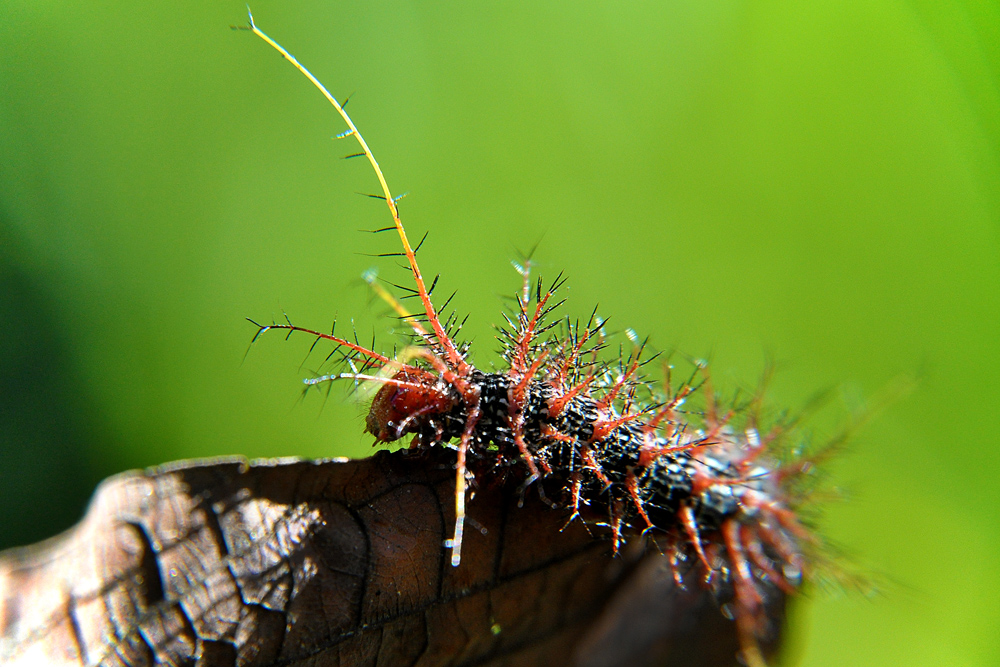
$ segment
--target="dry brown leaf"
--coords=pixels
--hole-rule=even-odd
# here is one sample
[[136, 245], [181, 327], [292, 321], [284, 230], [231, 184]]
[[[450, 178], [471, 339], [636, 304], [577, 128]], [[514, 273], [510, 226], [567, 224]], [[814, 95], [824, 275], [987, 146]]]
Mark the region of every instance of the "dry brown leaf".
[[[608, 540], [593, 537], [579, 520], [560, 532], [567, 516], [529, 494], [520, 508], [516, 483], [498, 481], [479, 487], [469, 505], [470, 524], [461, 565], [452, 569], [443, 542], [453, 523], [454, 455], [443, 449], [416, 455], [382, 452], [360, 461], [270, 461], [249, 463], [236, 459], [181, 463], [115, 476], [101, 485], [84, 520], [68, 532], [41, 544], [0, 554], [0, 662], [5, 665], [195, 665], [200, 666], [453, 665], [735, 665], [738, 645], [734, 629], [708, 593], [675, 588], [660, 555], [637, 544], [614, 558]], [[780, 620], [783, 603], [770, 610]]]

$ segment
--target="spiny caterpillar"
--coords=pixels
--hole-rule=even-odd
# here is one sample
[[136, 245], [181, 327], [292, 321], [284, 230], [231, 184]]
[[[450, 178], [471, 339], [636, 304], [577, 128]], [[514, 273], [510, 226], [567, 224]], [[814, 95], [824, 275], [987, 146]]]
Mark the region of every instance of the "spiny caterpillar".
[[[342, 106], [304, 66], [257, 27], [250, 14], [249, 29], [293, 64], [331, 103], [349, 128], [334, 138], [354, 138], [374, 170], [391, 217], [411, 273], [423, 312], [414, 316], [376, 282], [372, 286], [412, 329], [414, 342], [393, 359], [346, 338], [287, 324], [259, 325], [254, 339], [272, 329], [304, 333], [333, 343], [349, 371], [307, 379], [308, 386], [339, 379], [378, 383], [365, 426], [378, 442], [391, 442], [412, 434], [412, 448], [455, 447], [455, 524], [450, 541], [451, 565], [460, 566], [467, 492], [472, 476], [469, 461], [490, 461], [497, 473], [521, 475], [523, 492], [533, 489], [577, 520], [585, 507], [588, 516], [605, 516], [616, 553], [627, 533], [647, 533], [667, 558], [679, 586], [690, 572], [719, 599], [736, 624], [744, 663], [758, 667], [765, 664], [759, 644], [774, 631], [766, 614], [767, 603], [783, 593], [795, 593], [810, 576], [821, 542], [801, 521], [798, 513], [807, 493], [806, 477], [819, 455], [806, 457], [784, 445], [787, 433], [782, 426], [759, 432], [760, 394], [740, 409], [720, 409], [701, 363], [690, 379], [673, 389], [668, 365], [662, 390], [643, 378], [643, 343], [611, 363], [601, 358], [608, 341], [595, 314], [584, 325], [551, 319], [562, 277], [547, 286], [531, 281], [529, 263], [520, 268], [524, 282], [499, 337], [507, 370], [483, 373], [470, 362], [468, 347], [455, 341], [460, 324], [452, 317], [442, 319], [428, 288], [399, 215], [397, 203], [370, 148]], [[681, 408], [700, 388], [704, 405], [700, 413]]]

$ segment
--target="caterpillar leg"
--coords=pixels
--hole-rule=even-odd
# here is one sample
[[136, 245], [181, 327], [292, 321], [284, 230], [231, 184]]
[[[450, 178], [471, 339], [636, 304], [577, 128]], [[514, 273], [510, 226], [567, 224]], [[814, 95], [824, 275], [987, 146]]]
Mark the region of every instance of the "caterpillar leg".
[[[574, 471], [571, 475], [571, 493], [572, 513], [560, 530], [561, 533], [564, 530], [575, 520], [581, 517], [579, 509], [581, 499], [582, 477], [579, 471]], [[586, 522], [583, 523], [586, 527]]]
[[734, 614], [743, 660], [750, 667], [766, 667], [766, 662], [760, 649], [758, 638], [760, 633], [763, 616], [763, 599], [751, 571], [750, 563], [745, 555], [740, 537], [740, 523], [733, 518], [722, 523], [721, 531], [729, 561], [734, 593]]
[[459, 444], [456, 463], [455, 516], [455, 525], [452, 539], [445, 544], [451, 548], [451, 566], [456, 567], [461, 563], [461, 551], [463, 538], [465, 515], [466, 485], [466, 457], [474, 429], [480, 414], [477, 395], [477, 403], [471, 409]]
[[704, 581], [707, 585], [712, 581], [713, 569], [705, 553], [702, 543], [694, 513], [690, 506], [684, 505], [679, 512], [682, 525], [687, 535], [688, 539], [694, 550], [705, 571]]
[[629, 495], [637, 511], [647, 526], [643, 529], [643, 533], [652, 530], [654, 526], [647, 514], [638, 493], [638, 481], [633, 470], [629, 470], [626, 477], [626, 487]]
[[623, 516], [623, 502], [616, 500], [611, 505], [611, 524], [613, 540], [613, 554], [618, 555], [621, 544], [623, 540], [622, 536]]

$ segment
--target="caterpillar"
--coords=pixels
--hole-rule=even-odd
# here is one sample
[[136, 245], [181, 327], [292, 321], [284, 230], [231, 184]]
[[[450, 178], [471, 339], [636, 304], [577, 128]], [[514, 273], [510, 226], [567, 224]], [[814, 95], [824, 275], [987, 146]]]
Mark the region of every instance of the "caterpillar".
[[[690, 575], [715, 594], [736, 623], [743, 662], [754, 667], [766, 665], [759, 644], [772, 630], [764, 608], [776, 595], [797, 593], [808, 578], [822, 544], [800, 516], [805, 481], [819, 456], [782, 455], [783, 425], [760, 430], [760, 393], [742, 407], [722, 408], [714, 396], [705, 364], [697, 363], [691, 377], [674, 388], [668, 363], [661, 388], [646, 378], [645, 343], [636, 341], [632, 351], [607, 360], [608, 338], [595, 312], [583, 325], [552, 316], [564, 302], [556, 297], [564, 283], [562, 275], [546, 287], [540, 279], [532, 281], [530, 260], [517, 267], [524, 280], [499, 335], [506, 369], [486, 373], [472, 364], [469, 346], [456, 340], [461, 324], [455, 316], [443, 317], [430, 298], [436, 279], [428, 286], [400, 217], [398, 205], [369, 146], [341, 104], [301, 63], [256, 26], [251, 13], [246, 27], [282, 55], [320, 91], [348, 126], [336, 139], [354, 138], [373, 169], [387, 207], [395, 229], [415, 287], [403, 289], [420, 301], [420, 313], [414, 314], [373, 280], [370, 284], [412, 330], [412, 343], [392, 358], [348, 338], [287, 323], [258, 324], [253, 341], [270, 330], [298, 332], [332, 343], [346, 370], [305, 380], [308, 386], [345, 379], [377, 385], [365, 426], [378, 445], [411, 436], [414, 450], [448, 446], [455, 448], [455, 522], [450, 540], [451, 566], [460, 566], [470, 481], [470, 462], [488, 463], [474, 468], [521, 476], [521, 493], [535, 490], [572, 520], [595, 521], [609, 527], [615, 553], [630, 534], [645, 533], [665, 553], [678, 586], [689, 585]], [[686, 403], [699, 394], [704, 405], [700, 411], [684, 409]]]

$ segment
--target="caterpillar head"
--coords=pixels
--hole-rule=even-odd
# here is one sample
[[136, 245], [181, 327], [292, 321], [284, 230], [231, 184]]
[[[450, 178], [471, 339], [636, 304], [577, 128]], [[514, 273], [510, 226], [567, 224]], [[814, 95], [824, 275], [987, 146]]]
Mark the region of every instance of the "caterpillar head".
[[386, 382], [376, 394], [366, 419], [366, 430], [381, 442], [392, 442], [410, 433], [419, 433], [438, 430], [436, 419], [449, 413], [461, 402], [457, 392], [443, 380], [429, 373], [416, 373], [402, 369]]

